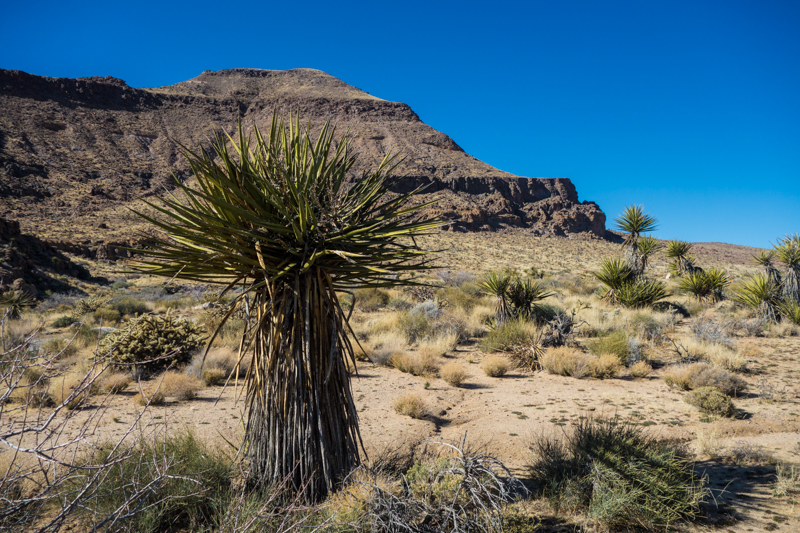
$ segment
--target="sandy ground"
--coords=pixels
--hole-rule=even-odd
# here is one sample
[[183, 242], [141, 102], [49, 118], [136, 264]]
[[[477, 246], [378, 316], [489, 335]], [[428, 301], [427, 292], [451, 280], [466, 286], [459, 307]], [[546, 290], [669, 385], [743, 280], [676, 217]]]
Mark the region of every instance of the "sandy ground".
[[[761, 352], [749, 362], [748, 390], [734, 402], [741, 412], [739, 419], [711, 420], [683, 401], [684, 393], [668, 387], [660, 377], [659, 369], [645, 379], [577, 379], [516, 370], [499, 379], [485, 376], [479, 365], [485, 355], [474, 345], [461, 346], [443, 359], [462, 361], [470, 376], [461, 388], [453, 388], [437, 377], [415, 377], [393, 369], [362, 362], [352, 384], [367, 454], [374, 455], [384, 449], [418, 445], [426, 440], [460, 440], [466, 431], [469, 443], [481, 446], [505, 462], [519, 476], [526, 477], [525, 466], [529, 458], [528, 442], [537, 434], [568, 431], [571, 423], [583, 417], [614, 417], [639, 424], [660, 437], [677, 439], [694, 448], [697, 434], [717, 433], [716, 444], [724, 458], [713, 459], [699, 455], [696, 465], [698, 475], [706, 476], [714, 497], [708, 506], [709, 521], [689, 526], [689, 531], [704, 531], [714, 525], [727, 533], [772, 530], [800, 532], [800, 495], [773, 496], [776, 462], [800, 464], [800, 338], [752, 339]], [[153, 429], [166, 425], [169, 431], [190, 427], [199, 437], [224, 444], [223, 439], [235, 443], [241, 440], [243, 403], [233, 387], [214, 387], [203, 389], [194, 401], [168, 401], [166, 405], [154, 407], [140, 423], [142, 430]], [[93, 435], [99, 440], [119, 439], [142, 409], [133, 403], [133, 386], [112, 398]], [[432, 413], [424, 420], [415, 420], [395, 413], [391, 404], [398, 396], [411, 392], [421, 394]], [[755, 457], [753, 461], [735, 461], [729, 457], [734, 452]], [[93, 410], [88, 406], [85, 417]]]

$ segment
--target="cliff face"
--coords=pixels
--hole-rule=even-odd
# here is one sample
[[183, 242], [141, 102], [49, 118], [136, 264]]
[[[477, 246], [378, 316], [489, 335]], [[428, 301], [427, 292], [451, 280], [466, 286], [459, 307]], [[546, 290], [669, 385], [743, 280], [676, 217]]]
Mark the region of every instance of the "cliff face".
[[549, 179], [517, 177], [492, 167], [465, 153], [450, 137], [424, 124], [406, 104], [383, 101], [318, 70], [302, 69], [283, 71], [235, 69], [211, 72], [171, 86], [136, 90], [117, 78], [49, 78], [0, 69], [0, 211], [7, 218], [19, 220], [26, 231], [69, 242], [85, 244], [127, 239], [138, 226], [124, 207], [138, 199], [172, 188], [171, 176], [188, 177], [188, 168], [180, 155], [176, 141], [189, 147], [208, 147], [214, 134], [233, 131], [239, 117], [245, 125], [266, 128], [275, 108], [285, 113], [297, 113], [317, 128], [329, 117], [343, 130], [350, 125], [359, 157], [356, 173], [376, 165], [388, 153], [401, 152], [406, 157], [395, 173], [401, 177], [397, 192], [428, 184], [423, 200], [435, 194], [439, 201], [429, 209], [450, 221], [449, 228], [460, 231], [491, 230], [508, 226], [529, 227], [542, 234], [589, 232], [602, 237], [605, 233], [605, 216], [594, 202], [580, 203], [573, 185], [567, 178]]

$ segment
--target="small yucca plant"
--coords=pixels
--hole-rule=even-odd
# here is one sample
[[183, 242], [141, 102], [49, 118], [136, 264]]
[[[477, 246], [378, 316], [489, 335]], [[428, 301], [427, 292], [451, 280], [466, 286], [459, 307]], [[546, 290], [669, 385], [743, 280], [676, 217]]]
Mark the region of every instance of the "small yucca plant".
[[780, 285], [781, 281], [781, 275], [773, 263], [775, 252], [774, 250], [762, 250], [757, 254], [753, 254], [752, 256], [755, 262], [763, 267], [768, 278], [776, 285]]
[[0, 294], [0, 306], [3, 310], [3, 315], [8, 317], [10, 319], [18, 319], [24, 310], [34, 306], [35, 300], [31, 295], [23, 291], [15, 290], [9, 290]]
[[789, 300], [800, 303], [800, 234], [796, 233], [779, 240], [774, 246], [776, 257], [785, 264], [786, 268], [781, 286], [783, 298]]
[[789, 300], [780, 302], [777, 307], [782, 317], [796, 325], [800, 325], [800, 303], [793, 301]]
[[629, 266], [622, 260], [615, 258], [603, 258], [601, 261], [601, 266], [600, 270], [591, 273], [604, 285], [602, 298], [613, 304], [617, 302], [617, 295], [622, 286], [630, 281], [635, 277], [633, 272]]
[[726, 273], [720, 269], [715, 268], [708, 271], [704, 271], [696, 270], [688, 274], [681, 279], [679, 286], [681, 290], [692, 295], [699, 301], [704, 301], [715, 302], [724, 299], [724, 289], [728, 283], [728, 279]]
[[670, 269], [673, 274], [677, 276], [681, 276], [685, 274], [693, 272], [695, 270], [693, 257], [690, 253], [693, 244], [684, 241], [674, 240], [670, 240], [666, 246], [665, 255], [674, 261], [670, 264]]
[[765, 274], [756, 274], [747, 280], [734, 287], [731, 299], [754, 309], [759, 317], [767, 321], [775, 323], [778, 319], [779, 315], [779, 306], [781, 303], [781, 288], [770, 280]]
[[497, 305], [495, 315], [495, 325], [501, 325], [511, 320], [529, 320], [533, 315], [537, 302], [556, 294], [547, 287], [543, 283], [526, 278], [521, 278], [513, 272], [505, 271], [501, 272], [491, 272], [486, 275], [481, 285], [487, 293], [497, 298]]
[[271, 486], [288, 481], [309, 500], [323, 499], [359, 461], [360, 436], [347, 365], [356, 366], [348, 319], [338, 295], [358, 287], [387, 287], [415, 283], [397, 275], [427, 267], [425, 255], [411, 238], [439, 226], [439, 222], [418, 217], [418, 209], [429, 204], [409, 205], [412, 194], [388, 195], [394, 182], [388, 177], [396, 165], [394, 156], [389, 156], [373, 171], [348, 184], [355, 158], [348, 133], [338, 139], [329, 123], [315, 136], [296, 119], [287, 124], [275, 114], [266, 137], [255, 127], [254, 143], [239, 124], [237, 140], [216, 138], [212, 153], [184, 151], [198, 184], [194, 188], [177, 182], [181, 197], [173, 196], [151, 206], [159, 215], [143, 216], [163, 232], [160, 237], [148, 240], [149, 248], [137, 251], [152, 258], [141, 263], [141, 268], [152, 274], [225, 285], [221, 296], [239, 286], [241, 290], [210, 342], [234, 313], [244, 311], [251, 319], [240, 344], [239, 362], [247, 350], [253, 354], [245, 377], [247, 420], [244, 449], [249, 462], [251, 482], [259, 486]]
[[616, 298], [617, 302], [626, 307], [635, 308], [648, 307], [665, 298], [669, 295], [666, 285], [661, 281], [644, 279], [639, 278], [633, 281], [624, 283], [617, 291]]
[[646, 263], [646, 256], [644, 256], [640, 248], [640, 241], [642, 234], [654, 231], [657, 227], [657, 222], [655, 218], [645, 213], [642, 205], [632, 205], [625, 208], [620, 216], [615, 219], [617, 228], [628, 233], [623, 244], [625, 251], [625, 259], [634, 275], [637, 277], [643, 274]]

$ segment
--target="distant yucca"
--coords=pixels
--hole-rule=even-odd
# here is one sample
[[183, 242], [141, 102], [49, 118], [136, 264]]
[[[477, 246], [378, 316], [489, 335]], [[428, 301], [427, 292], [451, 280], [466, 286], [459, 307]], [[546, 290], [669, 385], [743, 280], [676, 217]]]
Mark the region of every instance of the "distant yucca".
[[254, 127], [254, 143], [239, 124], [237, 140], [216, 138], [212, 153], [183, 150], [198, 184], [193, 188], [178, 182], [179, 196], [172, 196], [159, 205], [148, 203], [160, 215], [143, 217], [162, 230], [162, 236], [149, 242], [150, 248], [138, 252], [151, 257], [140, 266], [151, 274], [225, 285], [221, 296], [236, 287], [243, 289], [218, 327], [215, 337], [233, 313], [245, 311], [251, 319], [240, 344], [239, 362], [247, 350], [253, 353], [245, 379], [247, 389], [245, 449], [254, 485], [269, 486], [288, 480], [310, 500], [321, 500], [359, 461], [360, 435], [346, 361], [356, 366], [347, 318], [337, 295], [357, 287], [387, 287], [411, 283], [396, 275], [428, 266], [423, 253], [410, 238], [439, 226], [438, 222], [417, 217], [420, 206], [409, 206], [411, 194], [387, 195], [393, 183], [388, 177], [396, 165], [394, 156], [387, 156], [377, 169], [347, 184], [355, 159], [348, 134], [335, 139], [334, 128], [327, 122], [313, 139], [309, 126], [301, 129], [299, 117], [287, 124], [274, 113], [267, 137]]

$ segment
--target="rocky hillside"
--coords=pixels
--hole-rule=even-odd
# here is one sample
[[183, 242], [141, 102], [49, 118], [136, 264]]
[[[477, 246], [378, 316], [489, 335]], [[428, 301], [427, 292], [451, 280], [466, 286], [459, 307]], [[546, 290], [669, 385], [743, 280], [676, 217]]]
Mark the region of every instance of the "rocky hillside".
[[19, 221], [24, 231], [73, 245], [96, 247], [102, 243], [125, 242], [142, 226], [126, 208], [137, 200], [171, 188], [171, 174], [187, 178], [188, 170], [175, 141], [190, 147], [207, 146], [215, 133], [232, 131], [240, 117], [246, 125], [266, 127], [274, 110], [297, 112], [316, 127], [331, 116], [341, 129], [351, 125], [360, 157], [358, 170], [375, 165], [389, 152], [403, 152], [405, 159], [396, 172], [402, 177], [398, 192], [426, 183], [426, 197], [434, 193], [439, 200], [431, 210], [450, 221], [449, 228], [458, 231], [493, 230], [504, 227], [528, 227], [538, 234], [588, 233], [605, 236], [605, 216], [594, 202], [580, 203], [574, 186], [567, 178], [549, 179], [518, 177], [492, 167], [465, 153], [450, 137], [424, 124], [408, 105], [376, 98], [318, 70], [304, 69], [282, 71], [235, 69], [205, 72], [193, 79], [165, 87], [135, 90], [117, 78], [46, 78], [18, 71], [0, 70], [0, 209], [0, 216]]

